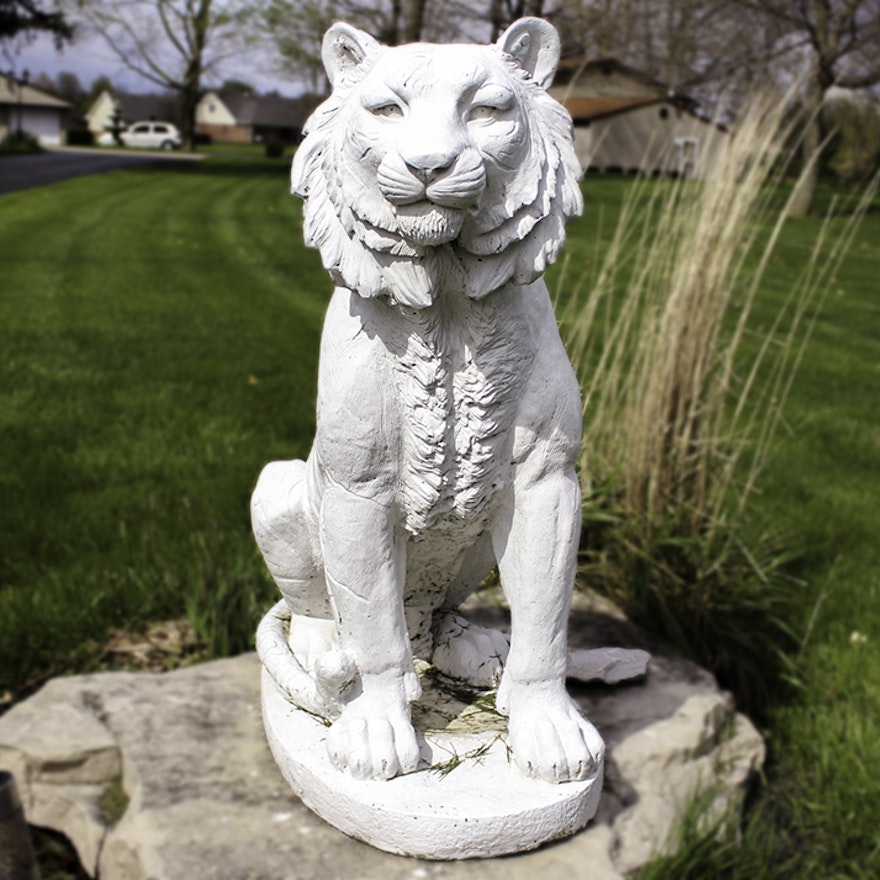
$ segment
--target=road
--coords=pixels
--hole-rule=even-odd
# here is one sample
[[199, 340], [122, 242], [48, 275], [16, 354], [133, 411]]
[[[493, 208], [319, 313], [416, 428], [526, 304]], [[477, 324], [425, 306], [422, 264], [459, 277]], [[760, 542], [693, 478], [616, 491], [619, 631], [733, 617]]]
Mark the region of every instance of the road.
[[0, 157], [0, 194], [42, 186], [75, 177], [153, 163], [171, 161], [190, 161], [203, 157], [179, 153], [122, 151], [110, 150], [59, 148], [38, 155], [6, 156]]

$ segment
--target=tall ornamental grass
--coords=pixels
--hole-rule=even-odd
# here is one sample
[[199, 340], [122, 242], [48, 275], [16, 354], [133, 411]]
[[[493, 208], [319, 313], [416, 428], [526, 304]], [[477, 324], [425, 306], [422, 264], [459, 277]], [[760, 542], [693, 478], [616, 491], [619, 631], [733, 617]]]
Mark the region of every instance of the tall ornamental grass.
[[[807, 260], [770, 325], [756, 330], [753, 307], [787, 214], [782, 180], [797, 122], [785, 110], [791, 105], [778, 97], [754, 98], [704, 182], [634, 180], [611, 242], [597, 266], [587, 269], [571, 293], [558, 296], [563, 336], [584, 390], [584, 446], [580, 472], [585, 499], [582, 559], [585, 579], [619, 601], [635, 619], [646, 621], [716, 672], [748, 708], [759, 709], [792, 637], [785, 623], [794, 584], [782, 574], [788, 554], [770, 531], [759, 531], [750, 506], [759, 476], [784, 424], [784, 406], [815, 319], [868, 201], [852, 213], [837, 235], [825, 221]], [[571, 264], [563, 271], [561, 290], [573, 274]]]

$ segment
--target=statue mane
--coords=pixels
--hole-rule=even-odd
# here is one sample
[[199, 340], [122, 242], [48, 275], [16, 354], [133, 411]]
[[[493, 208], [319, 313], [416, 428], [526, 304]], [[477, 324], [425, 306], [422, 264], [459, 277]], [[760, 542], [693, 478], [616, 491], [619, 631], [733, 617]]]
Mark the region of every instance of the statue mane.
[[497, 45], [484, 48], [492, 65], [505, 71], [527, 124], [529, 147], [526, 159], [519, 167], [501, 170], [503, 185], [486, 187], [476, 210], [467, 216], [457, 239], [436, 246], [420, 245], [395, 228], [393, 209], [377, 192], [364, 194], [357, 157], [351, 154], [351, 141], [346, 135], [347, 121], [357, 102], [356, 89], [382, 55], [396, 50], [376, 45], [375, 51], [358, 67], [356, 76], [337, 79], [331, 96], [317, 108], [305, 125], [306, 136], [295, 157], [291, 175], [292, 192], [304, 199], [304, 236], [306, 245], [317, 248], [334, 282], [366, 298], [386, 296], [394, 303], [417, 308], [429, 307], [443, 290], [458, 290], [477, 300], [510, 284], [525, 285], [535, 281], [557, 257], [565, 238], [564, 221], [581, 213], [580, 168], [574, 151], [571, 120], [566, 110]]

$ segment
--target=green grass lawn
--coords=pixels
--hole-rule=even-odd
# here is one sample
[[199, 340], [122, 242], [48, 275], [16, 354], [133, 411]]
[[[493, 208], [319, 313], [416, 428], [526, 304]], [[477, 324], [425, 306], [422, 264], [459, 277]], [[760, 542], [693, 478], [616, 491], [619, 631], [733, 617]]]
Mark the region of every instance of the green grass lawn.
[[[210, 655], [248, 649], [257, 617], [276, 597], [250, 537], [247, 503], [259, 470], [269, 459], [305, 456], [313, 433], [318, 337], [330, 285], [315, 253], [302, 247], [300, 205], [288, 195], [288, 162], [215, 154], [202, 162], [115, 172], [0, 197], [0, 674], [0, 693], [22, 694], [50, 674], [96, 667], [108, 630], [189, 613]], [[793, 571], [805, 584], [790, 623], [803, 648], [789, 658], [794, 686], [766, 721], [771, 761], [740, 852], [728, 864], [713, 847], [662, 869], [673, 879], [717, 877], [869, 878], [880, 874], [880, 477], [880, 212], [868, 215], [823, 310], [789, 404], [787, 426], [756, 502], [755, 523], [779, 530], [802, 554]], [[554, 268], [548, 282], [565, 296], [611, 234], [628, 181], [588, 178], [586, 216], [570, 228], [568, 268]], [[755, 319], [769, 322], [818, 230], [818, 220], [790, 221], [767, 275]]]
[[4, 500], [0, 513], [0, 687], [15, 690], [52, 672], [91, 662], [109, 626], [131, 627], [146, 619], [183, 613], [209, 615], [228, 603], [222, 628], [204, 624], [216, 651], [247, 649], [255, 611], [273, 596], [249, 534], [247, 498], [262, 464], [273, 458], [305, 455], [311, 441], [318, 338], [328, 286], [316, 256], [302, 248], [298, 205], [287, 194], [287, 163], [212, 162], [95, 176], [0, 198], [2, 378], [0, 385], [0, 491]]
[[[880, 540], [880, 506], [877, 502], [880, 472], [880, 210], [875, 201], [832, 285], [814, 329], [786, 409], [786, 421], [752, 507], [748, 529], [777, 534], [798, 556], [789, 573], [798, 580], [795, 606], [787, 622], [799, 646], [788, 655], [788, 687], [774, 688], [782, 696], [762, 720], [770, 752], [766, 785], [753, 806], [743, 845], [732, 858], [730, 850], [694, 841], [680, 859], [660, 864], [650, 877], [687, 878], [871, 878], [880, 876]], [[570, 228], [568, 268], [550, 272], [550, 283], [562, 273], [560, 296], [578, 284], [578, 266], [592, 263], [613, 231], [626, 182], [613, 179], [586, 180], [587, 215]], [[766, 274], [756, 306], [749, 347], [756, 349], [808, 258], [822, 222], [817, 219], [789, 221]], [[845, 216], [831, 220], [831, 236], [841, 232]], [[834, 193], [827, 189], [820, 196], [827, 207]]]
[[[880, 876], [880, 539], [880, 409], [880, 214], [875, 210], [867, 218], [825, 303], [788, 408], [788, 431], [766, 475], [759, 504], [763, 514], [785, 530], [791, 543], [804, 551], [797, 572], [806, 582], [799, 632], [805, 642], [793, 672], [799, 693], [773, 713], [770, 743], [774, 760], [770, 790], [787, 823], [784, 842], [802, 877], [869, 878]], [[768, 279], [767, 303], [780, 296], [786, 277], [803, 264], [815, 221], [791, 222]]]

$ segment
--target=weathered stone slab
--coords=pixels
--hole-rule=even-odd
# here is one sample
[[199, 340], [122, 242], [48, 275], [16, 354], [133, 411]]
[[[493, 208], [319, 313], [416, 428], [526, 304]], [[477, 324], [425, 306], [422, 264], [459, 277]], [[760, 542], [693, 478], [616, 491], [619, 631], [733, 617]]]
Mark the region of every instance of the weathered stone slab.
[[[443, 880], [506, 880], [519, 877], [568, 878], [589, 872], [590, 880], [617, 880], [660, 851], [688, 802], [699, 791], [713, 792], [716, 810], [738, 805], [745, 780], [763, 761], [763, 743], [749, 721], [736, 713], [729, 696], [719, 690], [710, 674], [643, 641], [628, 624], [593, 609], [574, 612], [571, 643], [575, 649], [611, 644], [651, 648], [653, 657], [645, 680], [627, 685], [572, 685], [573, 695], [606, 738], [606, 782], [597, 817], [582, 833], [529, 853], [489, 861], [429, 862], [381, 852], [339, 833], [309, 811], [292, 793], [278, 771], [265, 742], [260, 715], [260, 665], [253, 654], [161, 674], [111, 673], [57, 679], [0, 718], [0, 762], [15, 772], [28, 818], [69, 835], [90, 874], [100, 870], [101, 880], [193, 880], [246, 880], [256, 878], [323, 880], [338, 877], [391, 880], [427, 877]], [[109, 826], [97, 802], [119, 771], [130, 802], [120, 822]], [[502, 610], [481, 609], [482, 623], [503, 622]]]
[[[0, 744], [0, 764], [21, 776], [21, 768], [26, 766], [30, 778], [35, 782], [44, 781], [75, 784], [100, 783], [117, 775], [121, 770], [119, 750], [115, 739], [85, 701], [77, 703], [65, 700], [63, 682], [56, 680], [45, 686], [50, 702], [39, 704], [27, 702], [16, 709], [16, 728], [6, 741]], [[64, 751], [59, 750], [59, 743], [64, 743]]]
[[567, 677], [583, 682], [599, 681], [612, 685], [642, 677], [647, 674], [650, 657], [648, 652], [637, 649], [607, 648], [576, 649], [569, 654], [567, 669]]

